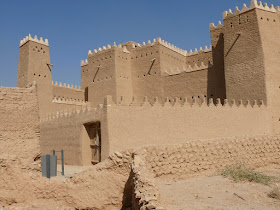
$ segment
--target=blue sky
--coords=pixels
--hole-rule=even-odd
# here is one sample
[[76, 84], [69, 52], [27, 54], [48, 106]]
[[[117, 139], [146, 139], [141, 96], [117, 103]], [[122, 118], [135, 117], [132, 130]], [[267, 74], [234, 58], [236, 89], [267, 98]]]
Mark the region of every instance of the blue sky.
[[[181, 0], [78, 0], [0, 0], [0, 86], [16, 86], [19, 45], [20, 40], [28, 34], [41, 36], [48, 39], [50, 44], [51, 62], [54, 66], [53, 71], [53, 81], [57, 81], [75, 85], [80, 85], [80, 60], [87, 58], [87, 50], [92, 50], [104, 45], [110, 44], [112, 45], [114, 41], [118, 44], [132, 40], [140, 43], [159, 37], [179, 47], [189, 51], [191, 49], [198, 48], [205, 45], [210, 46], [210, 42], [209, 23], [214, 22], [216, 26], [218, 21], [222, 19], [222, 11], [230, 9], [234, 10], [235, 6], [242, 7], [243, 3], [250, 5], [250, 0], [197, 0], [193, 1]], [[268, 4], [280, 5], [280, 0], [267, 0]]]

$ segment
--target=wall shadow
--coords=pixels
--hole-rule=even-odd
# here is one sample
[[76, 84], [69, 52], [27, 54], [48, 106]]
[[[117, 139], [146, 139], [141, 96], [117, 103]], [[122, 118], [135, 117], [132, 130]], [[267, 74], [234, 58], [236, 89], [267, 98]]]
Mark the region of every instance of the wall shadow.
[[133, 209], [132, 204], [132, 202], [134, 194], [134, 188], [133, 177], [133, 173], [131, 169], [129, 177], [125, 185], [124, 189], [122, 202], [122, 206], [121, 210], [128, 210]]
[[207, 99], [212, 98], [215, 104], [217, 98], [220, 98], [223, 104], [223, 100], [226, 99], [226, 86], [225, 81], [224, 60], [224, 34], [220, 34], [217, 42], [216, 46], [212, 46], [213, 61], [213, 65], [211, 69], [208, 72], [207, 94]]

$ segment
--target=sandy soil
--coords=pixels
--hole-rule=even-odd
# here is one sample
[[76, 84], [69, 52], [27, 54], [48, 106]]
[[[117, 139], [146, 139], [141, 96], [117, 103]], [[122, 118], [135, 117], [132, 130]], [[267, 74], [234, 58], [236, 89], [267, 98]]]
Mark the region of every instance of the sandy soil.
[[69, 178], [73, 177], [73, 176], [82, 172], [86, 170], [94, 168], [94, 166], [92, 165], [86, 166], [82, 166], [66, 165], [64, 167], [64, 176], [62, 176], [62, 168], [60, 164], [58, 164], [57, 167], [57, 176], [55, 177], [51, 177], [51, 180], [62, 181], [64, 181]]
[[[93, 167], [81, 167], [77, 166], [69, 167], [65, 166], [65, 172], [67, 176], [59, 176], [55, 178], [49, 179], [42, 177], [41, 173], [36, 170], [22, 168], [20, 160], [13, 158], [0, 156], [0, 208], [9, 209], [82, 209], [98, 209], [111, 210], [120, 209], [123, 207], [130, 206], [132, 192], [129, 193], [131, 180], [128, 182], [130, 171], [129, 164], [131, 161], [129, 156], [125, 163], [120, 166], [115, 164], [114, 161], [121, 161], [115, 157], [105, 161]], [[124, 195], [124, 191], [127, 191]]]
[[57, 201], [53, 200], [49, 200], [39, 199], [31, 202], [27, 202], [24, 204], [15, 204], [11, 206], [7, 206], [4, 208], [0, 209], [1, 210], [39, 210], [39, 209], [44, 210], [75, 210], [75, 208], [66, 205], [62, 202]]
[[[268, 197], [268, 193], [272, 190], [272, 186], [267, 186], [260, 184], [248, 182], [235, 183], [235, 182], [227, 178], [223, 178], [222, 176], [211, 176], [207, 177], [198, 177], [185, 180], [175, 181], [166, 181], [158, 180], [158, 184], [160, 189], [162, 203], [165, 203], [167, 209], [170, 210], [203, 209], [246, 209], [263, 210], [267, 209], [271, 210], [276, 209], [280, 209], [280, 201]], [[257, 170], [266, 174], [276, 176], [280, 178], [280, 165], [273, 165], [271, 166], [258, 169]]]

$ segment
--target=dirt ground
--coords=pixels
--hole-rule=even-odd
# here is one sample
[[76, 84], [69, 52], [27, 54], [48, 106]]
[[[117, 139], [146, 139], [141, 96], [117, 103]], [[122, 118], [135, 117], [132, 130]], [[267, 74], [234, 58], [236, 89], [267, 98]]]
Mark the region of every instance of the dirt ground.
[[120, 166], [115, 164], [114, 161], [119, 160], [115, 157], [108, 159], [97, 165], [89, 167], [69, 166], [65, 166], [65, 172], [66, 176], [62, 177], [59, 172], [57, 177], [50, 179], [44, 178], [39, 171], [27, 168], [23, 168], [19, 159], [4, 156], [0, 157], [0, 210], [3, 208], [8, 210], [13, 209], [27, 210], [32, 209], [93, 209], [115, 210], [130, 205], [131, 200], [131, 196], [125, 197], [133, 192], [127, 192], [124, 196], [124, 190], [131, 189], [130, 187], [126, 187], [130, 173], [129, 163], [131, 162], [129, 155], [125, 163]]
[[94, 168], [94, 166], [93, 165], [85, 166], [80, 166], [64, 165], [64, 176], [62, 176], [62, 167], [59, 163], [57, 166], [57, 176], [53, 177], [51, 177], [51, 180], [62, 181], [64, 181], [68, 179], [69, 178], [73, 177], [73, 176], [82, 172], [86, 170]]
[[[5, 209], [11, 210], [16, 209], [26, 210], [33, 209], [80, 209], [107, 210], [130, 209], [133, 191], [130, 163], [131, 163], [131, 155], [128, 155], [124, 162], [119, 162], [121, 159], [115, 156], [95, 166], [65, 166], [65, 176], [61, 176], [61, 166], [58, 164], [58, 176], [50, 179], [44, 178], [39, 171], [32, 169], [25, 168], [17, 158], [8, 156], [0, 156], [0, 210]], [[167, 210], [212, 209], [280, 209], [280, 200], [276, 200], [268, 197], [268, 193], [272, 190], [272, 186], [267, 186], [260, 184], [246, 182], [236, 183], [229, 179], [217, 175], [207, 176], [200, 175], [196, 177], [178, 181], [167, 181], [157, 178], [157, 180], [161, 195], [160, 200]], [[280, 178], [280, 165], [270, 165], [256, 170], [266, 174]]]
[[[270, 186], [249, 182], [241, 182], [237, 183], [227, 178], [216, 175], [211, 176], [197, 177], [178, 181], [166, 181], [158, 180], [161, 196], [161, 200], [165, 205], [168, 210], [207, 209], [215, 210], [226, 209], [244, 209], [265, 210], [267, 209], [272, 210], [280, 209], [280, 200], [273, 199], [268, 197], [268, 193], [272, 190], [273, 185], [278, 183], [274, 183]], [[280, 165], [271, 165], [271, 166], [260, 168], [256, 171], [262, 172], [262, 173], [280, 178]]]

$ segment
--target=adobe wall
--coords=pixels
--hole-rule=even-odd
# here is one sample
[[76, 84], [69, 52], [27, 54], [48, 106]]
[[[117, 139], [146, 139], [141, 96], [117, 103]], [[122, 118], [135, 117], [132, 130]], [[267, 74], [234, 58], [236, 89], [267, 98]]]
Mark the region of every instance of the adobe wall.
[[84, 63], [84, 60], [82, 65], [81, 63], [81, 87], [82, 89], [86, 89], [89, 85], [92, 80], [93, 77], [91, 72], [89, 68], [88, 61], [86, 62], [88, 63]]
[[[168, 96], [172, 101], [176, 97], [182, 97], [186, 96], [193, 97], [206, 97], [225, 98], [225, 87], [221, 87], [220, 83], [224, 83], [224, 74], [223, 69], [221, 70], [219, 61], [215, 64], [215, 68], [213, 66], [212, 50], [208, 48], [187, 52], [159, 38], [147, 43], [140, 44], [132, 41], [116, 46], [116, 45], [100, 48], [93, 52], [89, 51], [88, 60], [81, 61], [82, 88], [89, 88], [85, 91], [86, 99], [88, 94], [88, 100], [94, 107], [103, 102], [104, 95], [112, 95], [115, 102], [119, 102], [121, 97], [126, 98], [135, 96], [136, 100], [147, 96], [149, 100], [157, 96], [160, 100]], [[96, 77], [94, 82], [91, 80]]]
[[164, 93], [163, 93], [161, 73], [161, 67], [160, 48], [160, 44], [151, 44], [151, 42], [148, 42], [147, 45], [145, 44], [139, 46], [131, 51], [131, 68], [133, 80], [133, 95], [138, 97], [142, 97], [147, 96], [153, 98], [157, 96], [159, 97], [163, 97]]
[[19, 57], [18, 68], [17, 87], [24, 87], [36, 80], [41, 79], [40, 83], [45, 84], [51, 81], [51, 73], [46, 64], [50, 62], [50, 58], [48, 40], [44, 41], [42, 40], [38, 40], [37, 36], [34, 37], [34, 40], [30, 35], [20, 41]]
[[40, 154], [39, 141], [40, 132], [39, 131], [39, 116], [38, 103], [36, 89], [35, 84], [31, 87], [27, 88], [14, 88], [0, 87], [0, 154], [6, 154], [8, 150], [8, 155], [14, 156], [12, 155], [18, 156], [23, 164], [29, 164], [33, 162], [35, 157]]
[[28, 45], [24, 46], [26, 47], [20, 48], [19, 53], [18, 69], [17, 76], [17, 87], [21, 87], [22, 88], [26, 86], [29, 82], [31, 74], [27, 71], [29, 66], [28, 59], [29, 49]]
[[265, 79], [267, 91], [267, 97], [268, 105], [272, 108], [273, 112], [273, 116], [272, 120], [274, 125], [274, 133], [280, 133], [279, 118], [280, 120], [280, 109], [279, 111], [280, 101], [279, 97], [280, 91], [280, 75], [279, 68], [280, 64], [279, 57], [280, 42], [278, 37], [280, 36], [280, 12], [279, 7], [275, 12], [271, 12], [260, 10], [257, 11], [257, 17], [259, 24], [259, 28], [261, 36], [261, 43], [263, 48], [264, 58], [265, 75], [266, 75]]
[[[116, 85], [116, 97], [115, 99], [122, 97], [120, 96], [126, 97], [130, 97], [130, 99], [133, 95], [132, 79], [131, 64], [131, 60], [130, 58], [131, 54], [126, 48], [126, 46], [122, 45], [123, 48], [115, 48], [115, 65]], [[102, 99], [103, 101], [104, 97], [103, 95]]]
[[205, 69], [193, 71], [194, 72], [185, 72], [180, 74], [170, 75], [164, 76], [163, 81], [164, 87], [164, 96], [173, 99], [177, 97], [181, 98], [185, 96], [198, 98], [208, 96], [207, 92], [208, 82], [208, 72], [212, 70], [206, 68]]
[[171, 49], [168, 47], [161, 44], [159, 46], [159, 53], [161, 57], [160, 68], [163, 70], [167, 70], [176, 68], [183, 69], [183, 67], [187, 68], [187, 62], [186, 55], [184, 55]]
[[94, 52], [88, 56], [88, 64], [85, 63], [85, 65], [82, 70], [82, 88], [88, 87], [88, 101], [92, 103], [96, 107], [99, 103], [103, 103], [104, 95], [111, 94], [116, 100], [116, 83], [115, 60], [115, 50], [111, 48], [102, 50], [101, 47], [98, 52]]
[[[141, 45], [133, 42], [128, 42], [127, 46], [131, 56], [131, 63], [133, 94], [137, 98], [147, 96], [149, 100], [157, 96], [160, 100], [165, 97], [171, 98], [189, 96], [207, 95], [208, 83], [208, 71], [211, 67], [207, 65], [212, 62], [212, 54], [210, 49], [206, 48], [203, 50], [188, 53], [185, 51], [159, 38], [153, 40], [153, 43], [149, 42]], [[213, 83], [214, 88], [215, 90], [215, 84]]]
[[97, 121], [101, 123], [101, 131], [102, 147], [101, 156], [102, 160], [106, 159], [109, 155], [109, 149], [110, 145], [108, 141], [108, 131], [106, 119], [106, 113], [104, 108], [100, 107], [96, 109], [91, 109], [88, 107], [81, 110], [78, 108], [68, 110], [64, 110], [60, 112], [49, 115], [48, 118], [42, 119], [40, 124], [41, 132], [40, 144], [42, 152], [42, 154], [50, 154], [53, 149], [58, 150], [64, 149], [65, 160], [65, 164], [74, 165], [91, 165], [91, 159], [90, 140], [86, 130], [84, 124], [91, 122], [97, 122]]
[[51, 107], [52, 95], [52, 79], [50, 61], [49, 45], [47, 39], [44, 41], [42, 38], [38, 39], [36, 35], [33, 39], [30, 35], [20, 41], [20, 44], [18, 69], [17, 87], [22, 88], [36, 80], [37, 87], [37, 91], [39, 106], [39, 110], [40, 116], [46, 116], [46, 114], [52, 111]]
[[238, 106], [235, 104], [231, 106], [227, 103], [225, 107], [220, 104], [215, 105], [211, 104], [209, 106], [204, 103], [200, 107], [197, 102], [192, 105], [185, 103], [182, 107], [182, 100], [178, 100], [173, 106], [168, 101], [164, 107], [157, 101], [153, 106], [147, 102], [142, 106], [138, 104], [133, 104], [130, 106], [109, 106], [107, 116], [110, 140], [110, 151], [120, 151], [126, 148], [135, 147], [147, 144], [159, 144], [182, 143], [190, 139], [204, 139], [248, 135], [272, 134], [271, 115], [266, 106], [260, 106], [242, 105]]
[[[198, 98], [203, 97], [207, 97], [208, 95], [208, 77], [209, 71], [213, 71], [212, 70], [211, 66], [204, 66], [204, 64], [200, 64], [200, 66], [195, 66], [191, 67], [189, 64], [188, 68], [188, 72], [183, 72], [175, 74], [165, 74], [163, 77], [163, 82], [164, 96], [173, 99], [177, 97], [181, 98], [186, 96], [189, 97], [194, 97]], [[209, 98], [211, 97], [210, 95]]]
[[210, 24], [211, 45], [212, 53], [212, 61], [213, 67], [212, 65], [211, 71], [208, 72], [208, 94], [207, 94], [209, 97], [225, 99], [227, 98], [226, 89], [225, 79], [224, 58], [224, 39], [223, 26], [220, 22], [217, 27], [212, 24]]
[[75, 88], [72, 84], [72, 86], [60, 83], [58, 85], [57, 81], [56, 83], [52, 85], [52, 89], [53, 97], [55, 98], [59, 98], [67, 100], [69, 99], [70, 100], [84, 101], [85, 99], [84, 90], [83, 90], [79, 87], [78, 89], [77, 85]]
[[183, 144], [165, 145], [155, 145], [145, 146], [136, 150], [133, 157], [132, 168], [134, 180], [134, 194], [132, 202], [135, 210], [145, 207], [160, 207], [164, 210], [164, 203], [160, 197], [159, 188], [157, 184], [157, 179], [174, 180], [182, 179], [199, 174], [210, 175], [225, 169], [226, 166], [231, 166], [237, 164], [243, 164], [247, 167], [254, 169], [272, 164], [279, 164], [280, 156], [280, 136], [244, 136], [239, 137], [193, 141], [189, 141]]
[[50, 113], [55, 113], [67, 110], [67, 111], [73, 109], [80, 110], [87, 107], [89, 103], [87, 102], [75, 100], [71, 100], [71, 99], [66, 100], [58, 98], [54, 98], [52, 102], [52, 112]]
[[271, 115], [269, 110], [265, 105], [256, 105], [252, 106], [246, 102], [242, 102], [246, 105], [237, 103], [221, 105], [221, 103], [214, 104], [210, 102], [209, 107], [206, 103], [196, 102], [191, 105], [177, 99], [173, 105], [168, 101], [163, 107], [157, 100], [152, 106], [147, 100], [141, 105], [135, 102], [129, 106], [122, 104], [115, 105], [111, 97], [107, 97], [105, 101], [105, 105], [96, 109], [86, 108], [81, 111], [77, 110], [65, 110], [41, 121], [41, 146], [44, 153], [49, 152], [54, 148], [59, 150], [63, 148], [65, 151], [65, 160], [67, 164], [89, 164], [91, 155], [89, 138], [83, 124], [99, 121], [101, 122], [101, 147], [102, 161], [113, 152], [148, 144], [160, 144], [183, 143], [191, 139], [204, 139], [248, 135], [257, 135], [272, 134]]
[[[188, 177], [196, 173], [222, 170], [227, 166], [235, 164], [242, 163], [248, 167], [255, 168], [273, 164], [279, 164], [280, 154], [279, 156], [280, 146], [280, 141], [279, 136], [265, 136], [262, 135], [258, 136], [244, 136], [228, 138], [207, 140], [191, 141], [185, 144], [180, 145], [160, 146], [152, 146], [147, 149], [146, 159], [148, 168], [158, 177], [166, 179], [173, 178], [179, 179]], [[168, 165], [168, 167], [162, 167]]]
[[[205, 49], [205, 51], [201, 49], [198, 53], [197, 49], [195, 52], [190, 51], [189, 54], [184, 55], [178, 51], [174, 51], [162, 44], [160, 48], [160, 53], [162, 77], [162, 86], [164, 94], [164, 97], [168, 97], [172, 99], [176, 97], [186, 97], [184, 96], [193, 97], [201, 97], [207, 96], [208, 80], [208, 72], [210, 69], [207, 63], [211, 63], [212, 57], [211, 50]], [[204, 66], [205, 63], [208, 66]]]
[[257, 13], [259, 9], [253, 9], [240, 13], [239, 15], [231, 14], [224, 17], [224, 24], [223, 28], [224, 38], [225, 73], [227, 97], [229, 99], [256, 99], [264, 100], [265, 104], [267, 101], [267, 90], [265, 78], [266, 76], [264, 58], [264, 54], [262, 46], [261, 35], [259, 29], [259, 19]]

